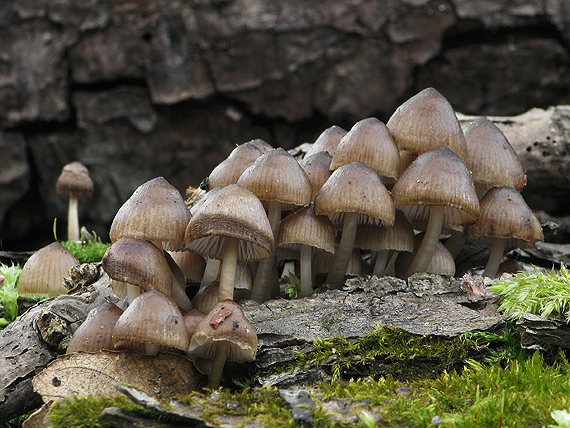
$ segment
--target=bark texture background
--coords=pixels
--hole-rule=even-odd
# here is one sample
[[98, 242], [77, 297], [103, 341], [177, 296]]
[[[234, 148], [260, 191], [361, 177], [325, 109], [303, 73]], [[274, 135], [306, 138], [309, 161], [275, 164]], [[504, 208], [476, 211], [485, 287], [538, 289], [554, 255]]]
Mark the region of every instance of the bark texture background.
[[[105, 237], [114, 213], [140, 183], [162, 175], [182, 192], [188, 185], [197, 185], [236, 145], [257, 137], [286, 148], [313, 141], [323, 129], [334, 124], [349, 128], [356, 121], [372, 115], [386, 121], [399, 104], [428, 85], [438, 88], [462, 114], [515, 116], [533, 107], [567, 104], [570, 98], [570, 8], [565, 0], [362, 0], [329, 2], [225, 0], [164, 1], [158, 0], [16, 0], [0, 4], [0, 236], [5, 249], [33, 249], [50, 241], [53, 217], [59, 218], [63, 237], [67, 199], [55, 194], [55, 182], [64, 164], [78, 159], [89, 167], [96, 186], [93, 199], [80, 201], [81, 223]], [[567, 193], [548, 203], [552, 215], [569, 213]]]

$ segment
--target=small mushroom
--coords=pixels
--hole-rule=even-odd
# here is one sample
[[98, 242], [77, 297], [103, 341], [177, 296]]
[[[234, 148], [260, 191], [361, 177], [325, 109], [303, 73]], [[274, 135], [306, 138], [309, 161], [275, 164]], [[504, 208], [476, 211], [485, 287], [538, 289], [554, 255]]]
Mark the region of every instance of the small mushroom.
[[199, 358], [213, 360], [213, 364], [210, 370], [208, 388], [215, 388], [219, 386], [226, 361], [245, 362], [253, 361], [256, 355], [258, 342], [256, 332], [244, 315], [240, 307], [235, 301], [227, 299], [219, 302], [195, 328], [188, 349], [188, 355], [194, 359]]
[[100, 306], [91, 310], [83, 322], [75, 332], [71, 339], [67, 348], [66, 353], [70, 353], [82, 351], [85, 352], [95, 352], [114, 349], [112, 339], [112, 335], [116, 322], [122, 314], [123, 310], [113, 303], [108, 302]]
[[64, 194], [69, 196], [68, 213], [68, 240], [78, 241], [80, 238], [80, 233], [78, 213], [78, 197], [83, 196], [91, 197], [92, 195], [94, 186], [89, 174], [89, 170], [81, 163], [76, 161], [65, 165], [56, 183], [56, 188], [57, 194]]
[[34, 253], [28, 260], [23, 267], [18, 282], [17, 288], [20, 295], [31, 296], [55, 296], [63, 294], [67, 294], [68, 290], [64, 285], [64, 278], [69, 275], [69, 270], [73, 267], [79, 265], [79, 261], [68, 249], [57, 241], [42, 248]]
[[147, 355], [155, 355], [160, 351], [187, 350], [189, 343], [189, 334], [181, 313], [176, 303], [171, 297], [155, 289], [153, 289], [136, 297], [116, 322], [112, 337], [115, 348], [120, 349], [131, 349]]

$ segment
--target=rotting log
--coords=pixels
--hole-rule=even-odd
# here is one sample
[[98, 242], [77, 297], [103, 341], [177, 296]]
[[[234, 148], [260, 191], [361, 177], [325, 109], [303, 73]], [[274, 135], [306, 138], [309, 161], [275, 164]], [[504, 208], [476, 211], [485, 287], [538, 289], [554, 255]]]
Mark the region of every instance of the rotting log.
[[32, 410], [42, 404], [41, 397], [33, 391], [32, 378], [60, 354], [64, 353], [70, 338], [88, 314], [90, 310], [101, 305], [109, 300], [115, 301], [108, 276], [104, 275], [98, 281], [82, 288], [76, 294], [59, 296], [40, 302], [26, 311], [0, 333], [0, 424], [14, 417]]

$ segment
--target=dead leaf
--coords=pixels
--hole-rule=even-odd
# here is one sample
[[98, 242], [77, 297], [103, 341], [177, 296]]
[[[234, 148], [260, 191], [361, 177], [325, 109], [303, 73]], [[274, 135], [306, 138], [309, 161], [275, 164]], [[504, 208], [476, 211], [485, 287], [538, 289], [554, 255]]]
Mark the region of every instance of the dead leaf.
[[48, 365], [44, 370], [34, 377], [33, 382], [34, 390], [40, 394], [44, 402], [74, 395], [78, 396], [99, 395], [115, 396], [119, 394], [114, 385], [119, 383], [133, 385], [148, 395], [159, 400], [187, 394], [204, 386], [205, 382], [204, 376], [197, 372], [192, 362], [187, 358], [181, 355], [172, 353], [160, 353], [155, 356], [149, 356], [127, 351], [102, 351], [98, 353], [90, 353], [80, 352], [62, 355]]

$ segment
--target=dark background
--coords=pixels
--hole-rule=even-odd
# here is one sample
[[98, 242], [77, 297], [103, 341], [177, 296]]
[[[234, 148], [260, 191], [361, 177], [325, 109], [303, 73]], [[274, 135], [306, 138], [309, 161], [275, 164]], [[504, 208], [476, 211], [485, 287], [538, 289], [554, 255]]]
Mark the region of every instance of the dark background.
[[[80, 199], [80, 222], [106, 239], [108, 228], [116, 211], [139, 184], [162, 175], [183, 193], [188, 186], [196, 186], [236, 145], [258, 137], [287, 150], [303, 142], [311, 142], [326, 128], [334, 124], [349, 129], [354, 122], [373, 115], [386, 122], [398, 105], [425, 87], [433, 86], [446, 96], [458, 112], [479, 115], [516, 115], [534, 107], [568, 104], [570, 96], [570, 7], [566, 0], [532, 1], [467, 0], [333, 1], [328, 2], [227, 0], [161, 1], [61, 0], [0, 1], [0, 250], [33, 250], [52, 241], [53, 218], [59, 218], [58, 236], [65, 237], [67, 197], [55, 195], [55, 183], [63, 165], [77, 159], [89, 167], [96, 188], [92, 199]], [[549, 214], [563, 216], [569, 213], [569, 201], [564, 199]]]

